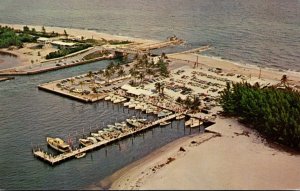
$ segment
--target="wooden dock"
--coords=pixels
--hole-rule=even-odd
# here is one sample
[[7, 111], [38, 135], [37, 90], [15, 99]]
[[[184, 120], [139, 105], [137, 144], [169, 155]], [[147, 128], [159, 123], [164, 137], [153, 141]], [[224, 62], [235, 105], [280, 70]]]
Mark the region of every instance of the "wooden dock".
[[59, 155], [54, 156], [47, 154], [43, 151], [39, 149], [35, 150], [33, 150], [33, 155], [38, 158], [52, 165], [54, 165], [67, 160], [70, 159], [74, 158], [77, 154], [81, 153], [85, 153], [101, 147], [106, 145], [133, 135], [141, 132], [151, 128], [161, 123], [162, 122], [167, 121], [173, 119], [177, 116], [181, 115], [183, 113], [176, 113], [178, 114], [173, 114], [155, 121], [153, 122], [148, 123], [135, 131], [122, 134], [119, 137], [108, 140], [101, 141], [91, 145], [77, 149], [67, 153], [63, 153]]

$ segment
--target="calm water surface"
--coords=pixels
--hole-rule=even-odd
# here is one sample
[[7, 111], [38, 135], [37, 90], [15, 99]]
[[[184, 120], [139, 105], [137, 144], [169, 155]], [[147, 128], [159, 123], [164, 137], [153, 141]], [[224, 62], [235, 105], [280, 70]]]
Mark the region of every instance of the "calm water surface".
[[[140, 1], [136, 0], [53, 0], [49, 1], [35, 0], [0, 0], [0, 22], [9, 23], [84, 28], [114, 34], [162, 40], [171, 35], [175, 34], [179, 37], [187, 40], [187, 46], [191, 48], [208, 43], [216, 48], [204, 54], [232, 60], [237, 62], [253, 64], [269, 67], [300, 70], [300, 0], [283, 1], [277, 0], [253, 0], [249, 1], [241, 0], [159, 0]], [[177, 129], [175, 121], [173, 127], [157, 128], [133, 139], [126, 139], [120, 143], [107, 147], [107, 153], [105, 148], [87, 154], [85, 158], [66, 162], [53, 168], [33, 157], [31, 151], [31, 144], [40, 144], [42, 148], [49, 149], [44, 145], [46, 136], [58, 136], [63, 138], [80, 136], [89, 129], [120, 121], [131, 115], [136, 115], [133, 110], [128, 111], [106, 102], [87, 104], [82, 103], [38, 90], [37, 85], [43, 83], [80, 74], [105, 67], [108, 62], [102, 61], [83, 66], [32, 76], [18, 77], [14, 80], [0, 83], [0, 188], [9, 189], [77, 189], [84, 188], [111, 174], [120, 168], [136, 160], [167, 143], [187, 134], [182, 127], [182, 120]]]

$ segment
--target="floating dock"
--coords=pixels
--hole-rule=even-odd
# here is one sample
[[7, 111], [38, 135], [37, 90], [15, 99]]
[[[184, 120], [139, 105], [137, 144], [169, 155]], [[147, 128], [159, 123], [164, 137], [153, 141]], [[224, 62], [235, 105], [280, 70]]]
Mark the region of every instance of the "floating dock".
[[160, 124], [162, 122], [164, 122], [175, 118], [180, 115], [182, 115], [182, 113], [176, 113], [178, 114], [173, 114], [168, 116], [164, 118], [159, 119], [153, 122], [151, 122], [145, 125], [139, 129], [135, 131], [127, 133], [125, 133], [120, 136], [116, 138], [95, 143], [86, 147], [83, 147], [79, 149], [77, 149], [67, 153], [63, 153], [59, 155], [54, 156], [47, 154], [43, 151], [39, 149], [33, 150], [33, 155], [38, 158], [52, 165], [55, 165], [62, 162], [75, 157], [75, 155], [82, 153], [85, 153], [101, 147], [114, 142], [125, 138], [141, 132], [145, 130]]

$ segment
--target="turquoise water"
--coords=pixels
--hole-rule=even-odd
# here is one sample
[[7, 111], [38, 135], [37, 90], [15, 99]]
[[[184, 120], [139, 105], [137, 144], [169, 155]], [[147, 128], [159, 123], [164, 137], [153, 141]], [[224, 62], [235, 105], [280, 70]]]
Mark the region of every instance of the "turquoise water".
[[[151, 0], [147, 1], [133, 0], [53, 0], [49, 1], [37, 0], [0, 0], [0, 22], [7, 23], [60, 26], [65, 27], [84, 28], [114, 34], [162, 40], [171, 35], [175, 34], [179, 37], [187, 40], [187, 46], [191, 48], [208, 43], [215, 48], [205, 54], [239, 62], [271, 67], [283, 68], [296, 70], [300, 70], [300, 16], [300, 0], [283, 1], [275, 0], [253, 0], [249, 1], [241, 0]], [[0, 83], [0, 189], [84, 189], [128, 164], [140, 158], [171, 141], [188, 134], [182, 127], [182, 120], [177, 129], [175, 121], [173, 127], [157, 128], [133, 139], [125, 139], [120, 145], [115, 144], [103, 149], [88, 153], [86, 157], [79, 160], [71, 160], [55, 167], [51, 167], [33, 157], [31, 151], [31, 145], [39, 144], [43, 148], [48, 149], [45, 145], [45, 136], [58, 136], [63, 138], [80, 136], [83, 132], [87, 132], [89, 128], [93, 128], [123, 120], [127, 117], [135, 114], [133, 110], [127, 111], [105, 102], [86, 104], [38, 90], [37, 85], [43, 83], [84, 73], [105, 67], [108, 62], [103, 61], [90, 64], [47, 73], [40, 75], [18, 77], [14, 80]]]

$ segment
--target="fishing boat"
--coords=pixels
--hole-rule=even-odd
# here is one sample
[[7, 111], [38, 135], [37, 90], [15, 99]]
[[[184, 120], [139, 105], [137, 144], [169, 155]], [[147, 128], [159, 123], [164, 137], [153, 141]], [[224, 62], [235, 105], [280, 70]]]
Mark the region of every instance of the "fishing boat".
[[170, 121], [164, 121], [160, 123], [160, 126], [165, 126], [171, 123]]
[[70, 146], [71, 145], [66, 144], [63, 140], [59, 138], [55, 138], [47, 137], [46, 139], [49, 146], [56, 150], [61, 152], [63, 153], [67, 152], [71, 152], [72, 150]]
[[93, 143], [91, 140], [87, 139], [79, 139], [80, 144], [86, 147], [92, 145]]
[[82, 158], [86, 156], [86, 153], [79, 153], [74, 156], [77, 158]]

